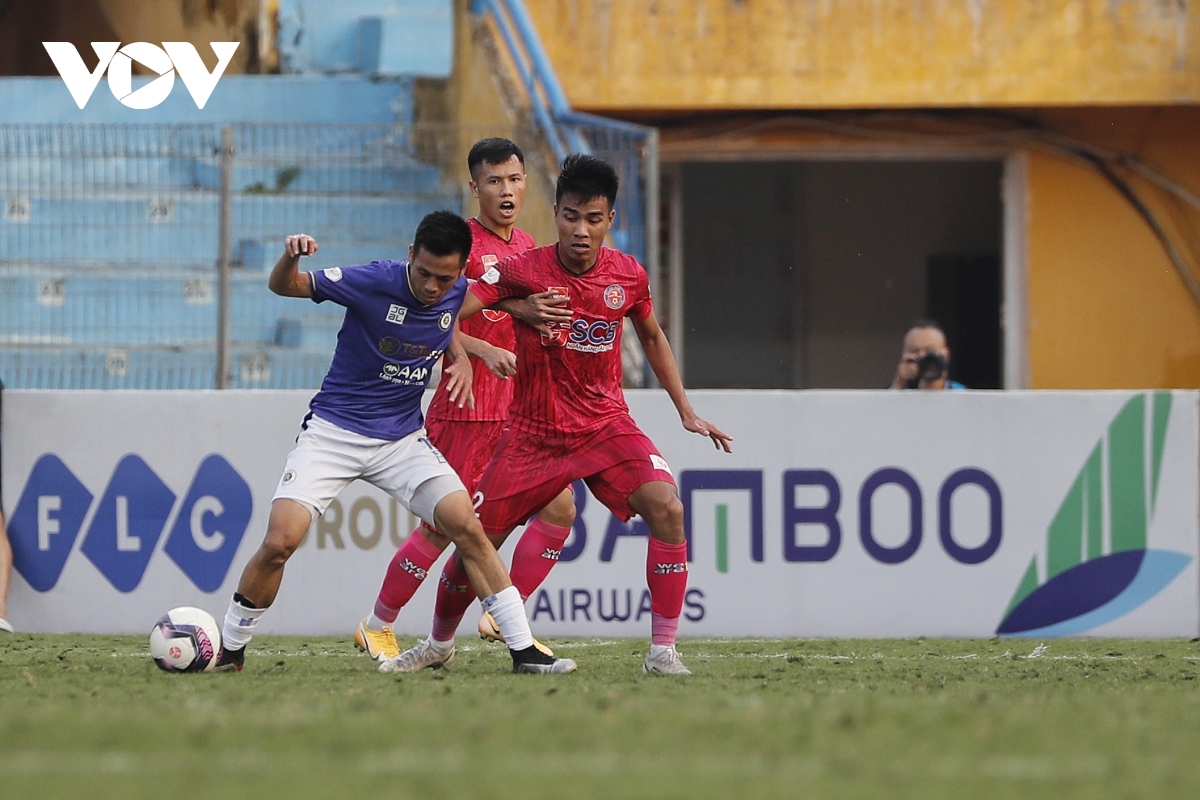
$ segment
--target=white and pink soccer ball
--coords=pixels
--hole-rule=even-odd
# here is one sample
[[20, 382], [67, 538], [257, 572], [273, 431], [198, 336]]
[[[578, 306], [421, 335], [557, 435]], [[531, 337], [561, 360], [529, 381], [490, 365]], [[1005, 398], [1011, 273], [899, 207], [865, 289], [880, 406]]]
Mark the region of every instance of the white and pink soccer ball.
[[220, 647], [220, 631], [213, 617], [204, 610], [185, 606], [170, 610], [158, 620], [150, 634], [150, 653], [157, 666], [165, 672], [206, 672], [211, 670], [215, 664]]

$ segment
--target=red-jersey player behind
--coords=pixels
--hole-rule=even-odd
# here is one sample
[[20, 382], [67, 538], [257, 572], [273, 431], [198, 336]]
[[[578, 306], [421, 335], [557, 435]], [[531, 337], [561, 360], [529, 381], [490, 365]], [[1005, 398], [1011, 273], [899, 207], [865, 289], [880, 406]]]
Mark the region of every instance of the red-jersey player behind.
[[[493, 538], [505, 535], [577, 479], [583, 479], [596, 497], [623, 521], [640, 514], [650, 529], [646, 570], [652, 605], [652, 647], [642, 667], [645, 673], [689, 675], [674, 646], [688, 579], [682, 505], [666, 460], [631, 418], [622, 392], [620, 347], [622, 320], [628, 316], [653, 370], [674, 404], [685, 429], [708, 437], [728, 453], [733, 439], [697, 416], [688, 401], [673, 354], [653, 311], [647, 275], [635, 258], [601, 245], [612, 224], [619, 179], [610, 164], [588, 155], [571, 155], [563, 163], [556, 190], [555, 219], [559, 242], [514, 256], [497, 265], [498, 274], [474, 284], [461, 312], [464, 319], [507, 298], [557, 295], [554, 318], [539, 329], [522, 324], [516, 326], [517, 381], [508, 423], [477, 489], [478, 512], [485, 531]], [[513, 573], [521, 568], [514, 553]]]
[[[474, 408], [452, 403], [448, 392], [436, 391], [424, 418], [429, 438], [472, 493], [493, 452], [512, 399], [514, 381], [496, 376], [491, 369], [510, 372], [515, 339], [512, 317], [503, 311], [490, 309], [461, 325], [461, 331], [479, 341], [471, 345], [483, 348], [482, 359], [473, 361]], [[388, 671], [410, 671], [448, 663], [454, 658], [454, 633], [475, 596], [460, 558], [449, 559], [439, 584], [432, 639], [401, 662], [394, 660], [400, 652], [391, 628], [401, 608], [408, 602], [450, 540], [423, 522], [393, 556], [371, 615], [361, 622], [354, 638], [357, 646], [388, 666]], [[476, 282], [495, 273], [495, 265], [505, 258], [535, 246], [532, 236], [515, 226], [526, 196], [524, 157], [518, 145], [505, 138], [487, 138], [475, 143], [467, 155], [471, 192], [479, 201], [479, 216], [468, 221], [473, 243], [463, 274]], [[527, 528], [518, 546], [557, 554], [569, 535], [575, 511], [569, 490], [551, 502]], [[553, 562], [522, 559], [525, 566], [518, 589], [531, 583], [523, 598], [543, 580]], [[520, 311], [521, 304], [505, 304]]]

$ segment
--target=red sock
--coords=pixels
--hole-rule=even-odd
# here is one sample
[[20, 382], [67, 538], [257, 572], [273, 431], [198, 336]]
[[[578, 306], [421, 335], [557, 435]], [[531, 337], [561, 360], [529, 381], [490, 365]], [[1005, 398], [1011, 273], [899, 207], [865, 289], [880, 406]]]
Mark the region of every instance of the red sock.
[[425, 539], [417, 528], [397, 551], [390, 562], [375, 605], [375, 616], [386, 622], [394, 622], [400, 610], [411, 598], [426, 577], [429, 569], [441, 554], [440, 550]]
[[451, 554], [444, 568], [438, 584], [431, 635], [433, 639], [443, 642], [452, 640], [459, 625], [468, 608], [477, 597], [464, 567], [455, 555]]
[[652, 643], [656, 645], [669, 646], [675, 643], [680, 617], [667, 618], [657, 613], [652, 612]]
[[650, 536], [646, 564], [647, 582], [651, 596], [652, 626], [652, 640], [653, 644], [668, 645], [673, 644], [687, 588], [687, 542], [674, 545]]
[[527, 527], [520, 537], [513, 554], [510, 576], [524, 602], [538, 588], [558, 561], [564, 544], [571, 532], [570, 528], [550, 524], [536, 517]]

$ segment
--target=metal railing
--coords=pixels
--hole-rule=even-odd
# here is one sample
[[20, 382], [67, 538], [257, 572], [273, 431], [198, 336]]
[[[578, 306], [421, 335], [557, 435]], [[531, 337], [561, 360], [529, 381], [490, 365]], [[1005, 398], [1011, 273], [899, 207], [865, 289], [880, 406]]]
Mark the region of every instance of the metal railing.
[[658, 142], [657, 129], [572, 110], [522, 0], [473, 0], [472, 11], [493, 21], [528, 100], [532, 117], [558, 162], [573, 152], [589, 153], [605, 159], [616, 167], [622, 186], [612, 238], [618, 248], [633, 255], [646, 266], [652, 280], [652, 288], [658, 290]]
[[459, 141], [465, 134], [459, 127], [398, 125], [319, 125], [149, 126], [0, 125], [0, 191], [5, 211], [0, 221], [0, 376], [10, 388], [315, 388], [328, 367], [343, 309], [277, 297], [268, 291], [265, 279], [287, 233], [309, 231], [322, 243], [322, 265], [363, 263], [376, 258], [403, 258], [418, 220], [434, 208], [463, 209], [460, 182]]

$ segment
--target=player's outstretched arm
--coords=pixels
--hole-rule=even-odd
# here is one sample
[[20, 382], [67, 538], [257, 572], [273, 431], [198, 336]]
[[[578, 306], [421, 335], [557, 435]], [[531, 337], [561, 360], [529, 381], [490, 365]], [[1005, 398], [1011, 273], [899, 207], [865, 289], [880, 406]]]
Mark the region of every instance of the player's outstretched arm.
[[715, 426], [696, 416], [687, 397], [678, 368], [668, 341], [655, 316], [652, 312], [646, 319], [630, 318], [651, 368], [671, 399], [679, 414], [686, 430], [709, 437], [718, 449], [731, 452], [732, 437], [722, 432]]
[[318, 244], [314, 239], [306, 234], [296, 234], [285, 237], [284, 251], [272, 269], [268, 283], [270, 290], [278, 295], [290, 297], [312, 297], [312, 285], [310, 275], [298, 268], [300, 256], [313, 256], [317, 252]]

